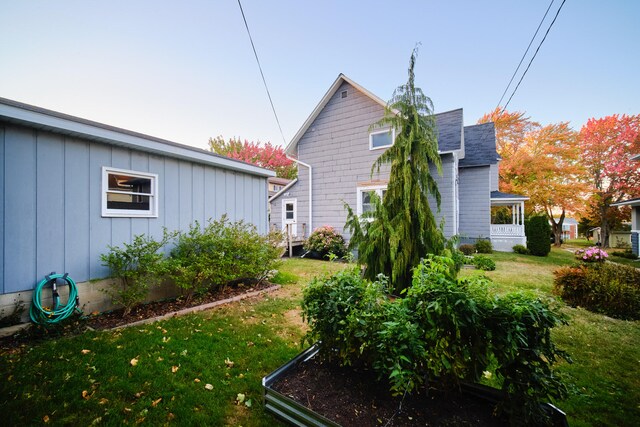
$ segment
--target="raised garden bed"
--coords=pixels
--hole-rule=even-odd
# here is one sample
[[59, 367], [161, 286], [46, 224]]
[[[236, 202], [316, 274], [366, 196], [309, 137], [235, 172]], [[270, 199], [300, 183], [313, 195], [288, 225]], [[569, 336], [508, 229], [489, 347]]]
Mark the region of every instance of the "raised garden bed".
[[[423, 388], [409, 396], [390, 396], [387, 385], [378, 383], [373, 372], [349, 368], [342, 368], [324, 363], [315, 357], [319, 349], [316, 344], [263, 379], [265, 410], [295, 426], [398, 426], [453, 425], [476, 426], [507, 426], [507, 419], [493, 416], [493, 410], [500, 397], [499, 390], [477, 384], [462, 384], [460, 392], [451, 391], [445, 392], [436, 388]], [[565, 414], [553, 405], [545, 404], [546, 408], [552, 415], [555, 426], [568, 426]]]

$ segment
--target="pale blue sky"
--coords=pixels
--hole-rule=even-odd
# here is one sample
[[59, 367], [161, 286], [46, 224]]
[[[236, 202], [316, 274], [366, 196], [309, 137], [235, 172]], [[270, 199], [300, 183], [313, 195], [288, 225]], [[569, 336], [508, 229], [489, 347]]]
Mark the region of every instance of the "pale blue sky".
[[[236, 0], [200, 1], [123, 0], [95, 1], [59, 1], [0, 0], [0, 96], [202, 148], [211, 137], [219, 134], [282, 144]], [[417, 84], [433, 99], [437, 112], [463, 107], [465, 124], [474, 124], [483, 113], [493, 110], [550, 1], [521, 1], [273, 1], [243, 0], [243, 6], [287, 142], [291, 139], [341, 71], [383, 99], [389, 99], [395, 87], [405, 81], [409, 56], [416, 42], [422, 42], [416, 69]], [[541, 123], [568, 121], [578, 130], [589, 118], [618, 113], [640, 114], [640, 48], [640, 1], [568, 0], [508, 109], [524, 111]], [[556, 0], [543, 31], [562, 1]]]

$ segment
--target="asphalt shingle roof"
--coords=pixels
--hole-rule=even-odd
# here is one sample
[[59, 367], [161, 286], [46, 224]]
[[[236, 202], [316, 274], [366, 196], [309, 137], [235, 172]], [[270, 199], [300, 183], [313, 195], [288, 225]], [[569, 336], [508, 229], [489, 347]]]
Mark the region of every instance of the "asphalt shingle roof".
[[460, 159], [459, 167], [468, 167], [481, 166], [495, 164], [498, 162], [499, 156], [496, 150], [495, 128], [493, 123], [486, 123], [464, 127], [465, 155], [464, 159]]
[[460, 149], [462, 142], [463, 113], [463, 109], [461, 108], [456, 110], [435, 114], [436, 121], [438, 132], [438, 147], [440, 152], [446, 152]]

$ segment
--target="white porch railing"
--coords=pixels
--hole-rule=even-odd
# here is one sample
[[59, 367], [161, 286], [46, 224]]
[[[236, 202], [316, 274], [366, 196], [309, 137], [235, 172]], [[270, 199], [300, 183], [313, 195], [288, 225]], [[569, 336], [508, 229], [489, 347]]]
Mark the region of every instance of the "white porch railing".
[[524, 229], [524, 225], [510, 224], [491, 224], [491, 236], [506, 236], [521, 237], [525, 236]]

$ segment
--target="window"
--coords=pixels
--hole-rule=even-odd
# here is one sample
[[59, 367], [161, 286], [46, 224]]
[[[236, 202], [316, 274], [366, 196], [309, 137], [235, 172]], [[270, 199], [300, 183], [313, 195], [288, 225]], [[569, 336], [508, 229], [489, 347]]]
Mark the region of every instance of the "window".
[[378, 131], [370, 133], [369, 140], [370, 150], [385, 148], [389, 147], [392, 145], [395, 138], [395, 133], [393, 129], [388, 129], [386, 130]]
[[371, 195], [372, 193], [376, 193], [378, 197], [382, 199], [386, 193], [386, 184], [384, 185], [376, 185], [361, 187], [357, 187], [357, 214], [361, 215], [364, 213], [373, 211], [374, 207]]
[[102, 217], [157, 217], [157, 188], [158, 176], [154, 174], [104, 167], [102, 169]]

